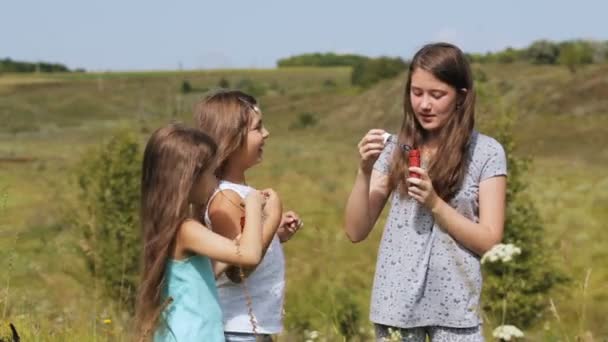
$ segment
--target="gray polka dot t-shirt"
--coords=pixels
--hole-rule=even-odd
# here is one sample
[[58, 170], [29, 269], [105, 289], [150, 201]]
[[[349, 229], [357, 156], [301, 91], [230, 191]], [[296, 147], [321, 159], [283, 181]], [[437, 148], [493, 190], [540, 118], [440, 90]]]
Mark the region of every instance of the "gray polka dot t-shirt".
[[[371, 302], [370, 320], [375, 323], [402, 328], [426, 326], [439, 326], [461, 328], [479, 326], [479, 300], [482, 283], [479, 257], [461, 245], [436, 225], [431, 213], [414, 199], [406, 196], [401, 196], [397, 190], [391, 193], [391, 206], [379, 250]], [[491, 177], [506, 175], [506, 158], [502, 146], [492, 138], [473, 131], [467, 158], [469, 158], [468, 169], [460, 189], [449, 203], [461, 214], [475, 222], [479, 222], [479, 208], [478, 195], [480, 182]], [[397, 136], [392, 136], [374, 166], [377, 171], [388, 175]]]

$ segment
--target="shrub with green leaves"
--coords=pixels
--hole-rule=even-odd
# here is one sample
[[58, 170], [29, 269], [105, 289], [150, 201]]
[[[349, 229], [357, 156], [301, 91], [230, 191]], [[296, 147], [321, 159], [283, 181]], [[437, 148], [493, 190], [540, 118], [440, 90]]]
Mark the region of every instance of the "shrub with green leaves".
[[267, 91], [266, 85], [258, 81], [255, 81], [248, 78], [239, 80], [236, 85], [236, 89], [240, 90], [252, 96], [256, 97], [260, 97], [265, 95]]
[[219, 80], [218, 85], [218, 87], [221, 88], [226, 89], [230, 88], [230, 82], [224, 77], [223, 77]]
[[297, 116], [296, 120], [289, 125], [289, 130], [305, 129], [309, 127], [313, 127], [316, 126], [319, 120], [318, 116], [316, 113], [306, 112], [302, 112]]
[[277, 63], [277, 67], [297, 67], [306, 66], [310, 67], [315, 66], [321, 67], [342, 66], [352, 66], [368, 58], [365, 56], [350, 54], [338, 54], [329, 52], [331, 53], [314, 53], [297, 55], [281, 59]]
[[135, 135], [127, 132], [122, 132], [112, 137], [107, 143], [85, 156], [77, 173], [79, 192], [79, 211], [75, 216], [75, 225], [81, 230], [83, 237], [81, 247], [90, 270], [102, 284], [107, 295], [127, 304], [130, 309], [134, 301], [139, 268], [140, 244], [139, 216], [141, 161], [141, 151]]
[[192, 87], [189, 81], [187, 80], [183, 80], [181, 86], [181, 91], [183, 94], [187, 94], [191, 92], [192, 91]]
[[548, 294], [555, 286], [566, 281], [563, 271], [559, 269], [549, 247], [544, 239], [545, 231], [537, 209], [525, 192], [527, 186], [526, 175], [530, 160], [515, 157], [513, 152], [515, 147], [511, 133], [510, 125], [507, 121], [499, 131], [497, 138], [503, 145], [507, 154], [508, 172], [507, 207], [503, 243], [513, 244], [521, 249], [521, 254], [516, 256], [511, 262], [484, 263], [483, 268], [484, 273], [483, 306], [484, 311], [497, 322], [504, 321], [522, 328], [530, 327], [542, 316], [549, 302]]
[[351, 83], [354, 85], [364, 87], [368, 87], [376, 83], [381, 80], [395, 77], [406, 70], [407, 64], [400, 58], [378, 57], [380, 58], [366, 59], [356, 64], [353, 68], [351, 75]]

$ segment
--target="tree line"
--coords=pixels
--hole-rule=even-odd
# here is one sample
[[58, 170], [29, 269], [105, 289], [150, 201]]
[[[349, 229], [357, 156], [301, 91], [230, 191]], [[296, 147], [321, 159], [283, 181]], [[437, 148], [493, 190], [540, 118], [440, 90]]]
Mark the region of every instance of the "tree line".
[[[39, 62], [29, 62], [12, 60], [11, 58], [7, 58], [3, 59], [0, 59], [0, 73], [4, 72], [8, 73], [9, 72], [21, 73], [42, 72], [49, 73], [56, 72], [72, 72], [69, 68], [64, 65], [59, 63]], [[77, 69], [76, 72], [80, 72], [85, 71], [81, 69]]]

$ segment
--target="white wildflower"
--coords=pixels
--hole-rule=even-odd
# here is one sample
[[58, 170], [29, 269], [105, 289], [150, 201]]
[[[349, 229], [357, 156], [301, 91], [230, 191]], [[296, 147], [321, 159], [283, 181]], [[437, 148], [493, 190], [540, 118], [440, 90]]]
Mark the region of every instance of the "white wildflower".
[[306, 337], [306, 342], [311, 342], [316, 341], [319, 337], [320, 336], [318, 332], [313, 330], [314, 331], [305, 330], [304, 333]]
[[523, 338], [524, 337], [524, 333], [516, 327], [512, 325], [502, 325], [496, 328], [495, 328], [492, 334], [495, 339], [506, 341], [511, 341], [511, 339]]
[[481, 263], [490, 262], [492, 263], [498, 261], [504, 262], [508, 262], [512, 260], [514, 256], [521, 254], [521, 249], [512, 244], [496, 244], [488, 251], [484, 254], [481, 260]]
[[400, 330], [398, 329], [388, 328], [388, 331], [389, 335], [387, 339], [386, 337], [382, 340], [389, 342], [401, 342], [402, 340], [402, 335]]

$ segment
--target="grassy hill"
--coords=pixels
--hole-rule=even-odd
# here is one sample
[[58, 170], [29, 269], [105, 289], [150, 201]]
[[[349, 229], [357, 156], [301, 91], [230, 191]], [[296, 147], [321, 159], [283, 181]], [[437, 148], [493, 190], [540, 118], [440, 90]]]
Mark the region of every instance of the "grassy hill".
[[[124, 311], [100, 293], [96, 281], [86, 269], [77, 245], [82, 236], [70, 226], [66, 203], [74, 203], [73, 169], [88, 149], [107, 140], [117, 129], [128, 129], [139, 133], [143, 144], [150, 131], [171, 120], [190, 121], [192, 103], [224, 79], [232, 86], [240, 85], [257, 91], [270, 133], [264, 163], [252, 170], [248, 180], [259, 187], [274, 186], [283, 199], [285, 207], [299, 211], [307, 227], [285, 246], [288, 269], [286, 321], [290, 330], [317, 330], [329, 337], [343, 324], [334, 317], [347, 317], [369, 336], [368, 302], [381, 228], [381, 222], [367, 241], [353, 246], [341, 232], [342, 210], [357, 168], [356, 143], [369, 128], [380, 127], [394, 132], [399, 128], [404, 78], [384, 81], [367, 90], [351, 87], [349, 68], [290, 68], [273, 70], [229, 70], [174, 72], [31, 75], [0, 75], [0, 221], [0, 268], [6, 270], [0, 277], [0, 316], [17, 322], [31, 340], [113, 340], [124, 336]], [[533, 158], [529, 192], [542, 214], [549, 242], [573, 281], [569, 288], [552, 295], [562, 322], [559, 326], [550, 312], [543, 313], [543, 323], [531, 335], [546, 338], [545, 326], [552, 330], [563, 329], [570, 337], [588, 330], [597, 338], [608, 335], [604, 317], [608, 310], [608, 272], [603, 266], [608, 260], [602, 239], [608, 218], [608, 194], [607, 105], [608, 65], [590, 65], [573, 74], [563, 67], [519, 65], [475, 65], [480, 94], [478, 112], [479, 128], [486, 133], [499, 114], [509, 112], [516, 116], [514, 131], [519, 153]], [[180, 88], [185, 80], [192, 86], [192, 91], [184, 94]], [[588, 270], [592, 270], [584, 294], [582, 290]], [[497, 102], [489, 93], [500, 95]]]

